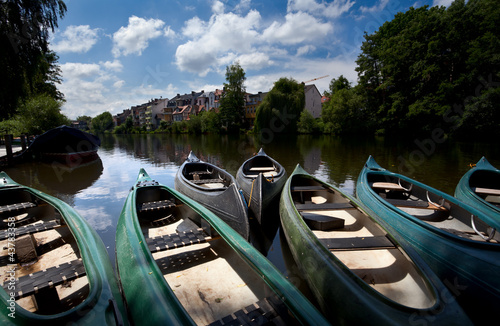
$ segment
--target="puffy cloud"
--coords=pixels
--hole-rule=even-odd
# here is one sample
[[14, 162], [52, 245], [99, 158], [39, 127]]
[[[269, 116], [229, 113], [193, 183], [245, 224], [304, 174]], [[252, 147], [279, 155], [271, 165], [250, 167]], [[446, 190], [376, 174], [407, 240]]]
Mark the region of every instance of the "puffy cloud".
[[286, 19], [284, 23], [274, 22], [263, 32], [263, 38], [271, 43], [278, 42], [287, 45], [297, 44], [306, 41], [322, 38], [333, 31], [333, 25], [330, 23], [324, 23], [307, 13], [301, 12], [296, 13], [288, 13], [285, 18]]
[[150, 40], [161, 36], [165, 34], [165, 30], [161, 30], [165, 23], [161, 20], [157, 19], [148, 19], [140, 18], [132, 15], [129, 19], [129, 23], [127, 27], [121, 27], [118, 31], [113, 34], [113, 48], [112, 52], [115, 57], [119, 57], [121, 55], [125, 55], [134, 54], [141, 55], [143, 50], [147, 48]]
[[300, 56], [305, 55], [316, 50], [316, 47], [311, 45], [306, 45], [297, 49], [297, 51], [296, 56]]
[[432, 6], [442, 6], [449, 7], [453, 1], [454, 0], [434, 0]]
[[233, 13], [225, 13], [214, 15], [207, 22], [195, 17], [186, 22], [182, 32], [183, 35], [191, 39], [185, 43], [178, 46], [175, 56], [177, 65], [180, 70], [197, 73], [201, 76], [205, 76], [210, 71], [225, 57], [228, 52], [240, 53], [244, 54], [252, 51], [255, 43], [259, 41], [259, 34], [257, 30], [260, 23], [260, 15], [257, 11], [252, 10], [245, 16], [240, 16]]
[[122, 71], [123, 67], [123, 66], [119, 60], [116, 60], [112, 61], [100, 62], [101, 65], [107, 69], [112, 70], [118, 72]]
[[72, 25], [67, 27], [65, 31], [61, 33], [56, 33], [54, 36], [55, 43], [51, 46], [54, 51], [63, 53], [68, 52], [84, 53], [89, 51], [96, 43], [98, 39], [98, 33], [99, 29], [91, 29], [89, 25], [84, 25], [76, 26]]
[[340, 16], [351, 8], [355, 2], [351, 0], [335, 0], [329, 3], [322, 1], [320, 3], [315, 0], [289, 0], [287, 8], [288, 12], [297, 11], [305, 12], [330, 18], [336, 18]]

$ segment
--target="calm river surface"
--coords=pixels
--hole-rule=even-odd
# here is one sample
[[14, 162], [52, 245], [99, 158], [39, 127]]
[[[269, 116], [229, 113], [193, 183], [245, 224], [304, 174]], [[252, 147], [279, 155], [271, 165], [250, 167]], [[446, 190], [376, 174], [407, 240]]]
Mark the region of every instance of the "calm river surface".
[[[373, 156], [381, 166], [395, 172], [399, 172], [451, 194], [462, 175], [484, 155], [495, 166], [500, 167], [500, 150], [498, 144], [459, 143], [421, 138], [405, 142], [380, 138], [362, 139], [343, 139], [327, 136], [292, 136], [267, 138], [263, 141], [248, 136], [140, 135], [103, 135], [98, 160], [88, 165], [69, 170], [53, 164], [21, 164], [5, 170], [9, 176], [19, 183], [27, 185], [64, 200], [78, 211], [100, 235], [114, 265], [115, 228], [126, 197], [138, 174], [140, 167], [145, 168], [151, 177], [161, 183], [173, 188], [175, 174], [191, 150], [202, 160], [218, 165], [235, 176], [239, 166], [262, 147], [266, 153], [281, 163], [289, 175], [298, 163], [308, 172], [354, 195], [357, 177], [369, 155]], [[277, 222], [262, 232], [257, 232], [252, 242], [262, 252], [286, 275], [299, 287], [305, 283], [297, 280], [298, 272], [290, 258], [285, 238], [279, 234], [279, 214], [274, 213], [267, 217]]]

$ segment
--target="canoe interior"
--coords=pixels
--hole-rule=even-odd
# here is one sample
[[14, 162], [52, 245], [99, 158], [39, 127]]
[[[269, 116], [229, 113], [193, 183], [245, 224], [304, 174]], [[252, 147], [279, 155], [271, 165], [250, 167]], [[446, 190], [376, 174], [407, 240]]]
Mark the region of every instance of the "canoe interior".
[[[76, 241], [60, 213], [56, 208], [27, 190], [21, 188], [0, 190], [0, 278], [2, 286], [9, 296], [12, 291], [16, 292], [16, 303], [28, 311], [43, 315], [49, 315], [67, 311], [84, 301], [89, 293], [89, 283]], [[10, 283], [10, 271], [15, 270], [16, 281], [14, 285]], [[15, 256], [11, 256], [8, 248], [15, 248]], [[11, 257], [15, 257], [15, 261], [10, 261]]]
[[500, 173], [494, 171], [482, 170], [478, 170], [471, 174], [469, 181], [469, 186], [474, 193], [484, 200], [500, 209]]
[[190, 182], [199, 187], [209, 189], [215, 189], [220, 190], [229, 187], [232, 181], [230, 177], [223, 171], [213, 166], [203, 163], [189, 163], [184, 165], [184, 167], [182, 171], [182, 175]]
[[380, 197], [401, 210], [425, 222], [438, 228], [443, 231], [460, 237], [479, 242], [484, 242], [499, 243], [500, 239], [500, 234], [496, 233], [492, 228], [478, 217], [473, 215], [467, 210], [452, 202], [445, 199], [439, 194], [431, 192], [424, 188], [397, 177], [385, 175], [368, 173], [367, 179], [370, 186], [375, 192]]
[[266, 320], [272, 324], [295, 324], [288, 310], [267, 285], [210, 226], [200, 215], [177, 199], [165, 188], [158, 186], [137, 189], [136, 203], [137, 214], [142, 231], [152, 255], [164, 276], [164, 278], [194, 322], [199, 325], [218, 324], [224, 317], [225, 323], [241, 315], [245, 315], [252, 320]]
[[265, 178], [270, 178], [276, 176], [281, 173], [281, 167], [273, 162], [269, 157], [265, 156], [260, 156], [260, 155], [252, 158], [246, 161], [243, 165], [242, 170], [246, 177], [251, 178], [256, 178], [261, 172]]
[[374, 289], [387, 298], [406, 306], [416, 308], [429, 308], [435, 304], [436, 298], [425, 279], [409, 258], [380, 225], [368, 216], [347, 198], [328, 186], [313, 179], [298, 175], [293, 177], [291, 185], [291, 191], [292, 199], [299, 213], [306, 222], [313, 233], [328, 250], [353, 273]]

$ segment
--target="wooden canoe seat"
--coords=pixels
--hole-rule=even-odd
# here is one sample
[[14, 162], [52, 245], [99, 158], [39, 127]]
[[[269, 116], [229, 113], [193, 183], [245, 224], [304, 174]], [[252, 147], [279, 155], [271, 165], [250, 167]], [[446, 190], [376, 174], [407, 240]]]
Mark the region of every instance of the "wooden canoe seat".
[[155, 237], [150, 238], [146, 238], [146, 243], [149, 249], [152, 253], [196, 244], [200, 244], [214, 239], [205, 233], [202, 228], [193, 230]]
[[139, 209], [139, 213], [156, 211], [159, 210], [175, 207], [176, 206], [175, 202], [174, 202], [170, 200], [160, 200], [162, 201], [158, 201], [148, 202], [142, 203]]
[[397, 183], [385, 182], [375, 182], [372, 184], [372, 188], [377, 189], [385, 190], [400, 191], [404, 192], [405, 191], [409, 191]]
[[30, 208], [36, 207], [37, 205], [36, 203], [30, 202], [20, 202], [22, 203], [17, 203], [0, 206], [0, 214], [5, 213], [19, 211], [24, 210]]
[[253, 326], [276, 325], [286, 325], [290, 323], [288, 314], [288, 310], [284, 304], [279, 299], [272, 297], [266, 298], [259, 301], [218, 320], [209, 324], [209, 326], [236, 325]]
[[416, 201], [400, 199], [385, 199], [387, 202], [397, 207], [404, 207], [422, 209], [430, 209], [438, 211], [448, 212], [447, 208], [443, 206], [437, 205], [433, 203], [425, 201]]
[[218, 183], [223, 183], [224, 181], [225, 180], [217, 179], [202, 179], [198, 180], [191, 180], [192, 183], [197, 184], [201, 184]]
[[303, 192], [311, 191], [328, 191], [328, 189], [324, 187], [320, 186], [292, 186], [291, 189], [292, 193], [293, 192], [305, 191]]
[[473, 191], [478, 194], [485, 195], [500, 196], [500, 189], [483, 188], [477, 187], [476, 188], [472, 188]]
[[305, 204], [297, 204], [295, 205], [297, 209], [297, 210], [301, 211], [302, 210], [337, 210], [354, 209], [355, 207], [349, 203], [347, 202], [345, 203], [329, 203], [315, 204], [311, 203]]
[[268, 172], [275, 171], [275, 168], [273, 167], [253, 167], [248, 170], [251, 172], [258, 172], [256, 173]]
[[[65, 224], [61, 223], [63, 220], [60, 221], [56, 220], [52, 220], [46, 222], [33, 224], [19, 227], [16, 227], [15, 233], [16, 237], [27, 234], [31, 234], [41, 232], [66, 226]], [[8, 239], [9, 235], [8, 230], [2, 230], [0, 233], [0, 240]], [[11, 232], [10, 236], [13, 234]]]
[[364, 237], [342, 238], [333, 238], [319, 239], [320, 242], [327, 248], [332, 251], [339, 250], [357, 250], [380, 249], [386, 249], [395, 248], [394, 244], [388, 237], [384, 236], [374, 236], [370, 237]]
[[312, 212], [300, 212], [300, 214], [303, 218], [307, 225], [313, 230], [317, 230], [326, 231], [334, 229], [338, 229], [343, 228], [345, 223], [344, 219], [316, 213]]
[[[15, 298], [17, 299], [29, 296], [54, 287], [63, 283], [86, 275], [84, 265], [81, 259], [78, 259], [73, 261], [56, 266], [21, 277], [17, 280], [16, 285]], [[8, 283], [6, 283], [1, 286], [9, 293], [14, 291], [7, 290]]]

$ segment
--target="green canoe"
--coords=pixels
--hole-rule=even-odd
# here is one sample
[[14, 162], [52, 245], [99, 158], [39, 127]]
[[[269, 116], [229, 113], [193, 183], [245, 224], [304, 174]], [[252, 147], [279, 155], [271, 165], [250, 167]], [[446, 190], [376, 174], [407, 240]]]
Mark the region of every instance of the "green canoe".
[[448, 303], [447, 296], [452, 296], [430, 269], [411, 248], [405, 249], [382, 227], [360, 207], [357, 201], [337, 188], [313, 177], [298, 165], [285, 184], [280, 201], [280, 214], [282, 227], [293, 257], [322, 309], [332, 324], [347, 325], [389, 325], [418, 324], [465, 325], [470, 323], [463, 311], [454, 301]]
[[69, 325], [73, 324], [102, 325], [119, 325], [128, 324], [125, 307], [112, 266], [101, 239], [82, 217], [66, 203], [42, 192], [16, 183], [3, 172], [0, 176], [0, 271], [2, 286], [0, 293], [0, 325]]
[[498, 221], [500, 221], [500, 170], [496, 168], [487, 161], [485, 157], [482, 157], [475, 166], [470, 169], [461, 179], [458, 184], [455, 191], [455, 197], [468, 204], [482, 211]]
[[117, 269], [132, 320], [137, 324], [152, 325], [221, 325], [222, 320], [226, 323], [251, 322], [277, 324], [282, 323], [291, 324], [324, 325], [328, 323], [314, 306], [263, 256], [223, 221], [200, 204], [175, 190], [160, 184], [149, 177], [145, 170], [141, 169], [136, 183], [132, 188], [127, 198], [117, 226], [116, 243]]
[[397, 236], [399, 241], [410, 243], [450, 290], [474, 323], [485, 323], [491, 319], [490, 315], [500, 304], [500, 235], [494, 231], [500, 227], [500, 221], [496, 221], [478, 210], [460, 201], [456, 198], [405, 176], [391, 172], [379, 166], [374, 159], [370, 156], [359, 176], [356, 188], [356, 194], [368, 211], [378, 217], [380, 223], [390, 230], [396, 231], [392, 235]]

